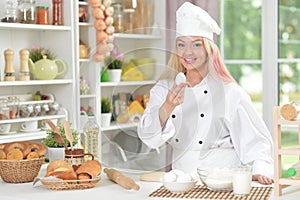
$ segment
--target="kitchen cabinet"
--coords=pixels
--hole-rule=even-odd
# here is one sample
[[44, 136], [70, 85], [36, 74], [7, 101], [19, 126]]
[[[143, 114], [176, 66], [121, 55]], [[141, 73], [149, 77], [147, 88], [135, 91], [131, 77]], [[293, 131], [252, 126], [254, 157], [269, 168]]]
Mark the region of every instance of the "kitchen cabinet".
[[[152, 58], [155, 60], [155, 66], [151, 78], [140, 81], [101, 82], [100, 83], [100, 97], [112, 97], [121, 93], [128, 93], [132, 95], [134, 100], [139, 95], [149, 94], [150, 90], [156, 82], [166, 65], [166, 57], [167, 51], [165, 51], [166, 47], [165, 34], [162, 30], [165, 25], [165, 11], [166, 1], [153, 0], [154, 6], [154, 22], [159, 22], [159, 26], [161, 29], [155, 34], [140, 34], [118, 33], [114, 33], [115, 42], [118, 47], [120, 53], [124, 54], [124, 61], [125, 65], [130, 62], [131, 59]], [[114, 120], [109, 127], [100, 127], [102, 140], [102, 160], [105, 165], [118, 168], [142, 170], [152, 170], [161, 169], [166, 166], [166, 150], [165, 146], [160, 149], [151, 149], [149, 148], [141, 142], [137, 135], [137, 127], [138, 123], [130, 121], [126, 123], [118, 123]]]
[[[300, 184], [300, 180], [298, 180], [290, 178], [282, 178], [282, 156], [285, 155], [296, 155], [300, 156], [300, 120], [298, 119], [291, 121], [283, 119], [280, 116], [280, 107], [277, 106], [273, 108], [273, 115], [274, 137], [274, 193], [277, 197], [282, 195], [282, 191], [284, 187], [295, 185], [299, 186]], [[281, 144], [281, 129], [283, 125], [293, 126], [297, 126], [298, 128], [298, 146], [296, 146], [289, 148], [283, 148]]]
[[[11, 123], [16, 128], [21, 122], [37, 120], [40, 122], [45, 118], [52, 119], [67, 119], [71, 121], [76, 128], [76, 123], [73, 123], [76, 118], [74, 114], [71, 114], [71, 111], [76, 110], [77, 106], [75, 89], [77, 81], [75, 67], [76, 63], [74, 38], [75, 40], [75, 30], [73, 21], [74, 9], [74, 1], [63, 1], [63, 25], [59, 26], [49, 25], [25, 24], [17, 23], [0, 23], [0, 53], [1, 51], [0, 60], [1, 77], [0, 86], [0, 96], [14, 96], [33, 95], [37, 91], [47, 94], [52, 94], [54, 98], [51, 100], [59, 103], [60, 107], [65, 111], [60, 112], [56, 115], [46, 115], [33, 117], [9, 119], [5, 120], [0, 120], [0, 124]], [[6, 49], [10, 49], [14, 51], [14, 58], [13, 62], [16, 74], [18, 74], [20, 64], [19, 51], [25, 48], [30, 49], [34, 46], [42, 47], [48, 49], [59, 59], [63, 60], [67, 68], [66, 72], [52, 80], [35, 80], [32, 75], [30, 81], [19, 81], [17, 77], [15, 81], [4, 81], [4, 65], [5, 67], [4, 52]], [[27, 133], [16, 132], [16, 134], [6, 135], [0, 135], [0, 143], [25, 140], [38, 140], [45, 137], [46, 133], [43, 129], [37, 132]], [[51, 25], [52, 19], [52, 0], [47, 0], [45, 1], [39, 1], [36, 6], [48, 6], [50, 15], [49, 17]], [[27, 100], [23, 102], [23, 104], [30, 103], [34, 104], [43, 103], [47, 103], [42, 101], [38, 102], [31, 102]], [[5, 1], [0, 1], [0, 8], [4, 8]]]

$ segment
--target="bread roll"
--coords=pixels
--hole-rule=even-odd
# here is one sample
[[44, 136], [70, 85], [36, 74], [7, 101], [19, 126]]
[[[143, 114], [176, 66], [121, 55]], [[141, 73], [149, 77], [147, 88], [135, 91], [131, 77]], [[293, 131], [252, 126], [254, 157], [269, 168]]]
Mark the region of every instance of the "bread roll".
[[51, 176], [65, 180], [77, 180], [77, 174], [72, 170], [65, 169], [67, 170], [63, 171], [58, 171], [50, 172], [48, 176]]
[[86, 177], [86, 175], [84, 176], [80, 176], [83, 174], [87, 174], [91, 177], [89, 178], [94, 178], [96, 176], [101, 174], [102, 166], [100, 162], [96, 160], [90, 160], [81, 164], [81, 165], [76, 171], [76, 172], [78, 179], [82, 177]]
[[70, 164], [63, 160], [55, 160], [51, 162], [50, 161], [49, 166], [48, 164], [46, 171], [47, 169], [47, 173], [54, 172], [52, 171], [57, 171], [57, 169], [62, 168], [66, 168], [70, 170], [73, 170], [72, 166]]
[[65, 180], [77, 180], [77, 175], [70, 164], [63, 160], [56, 160], [49, 163], [49, 165], [47, 167], [47, 172], [45, 176], [48, 177], [48, 176], [52, 176]]

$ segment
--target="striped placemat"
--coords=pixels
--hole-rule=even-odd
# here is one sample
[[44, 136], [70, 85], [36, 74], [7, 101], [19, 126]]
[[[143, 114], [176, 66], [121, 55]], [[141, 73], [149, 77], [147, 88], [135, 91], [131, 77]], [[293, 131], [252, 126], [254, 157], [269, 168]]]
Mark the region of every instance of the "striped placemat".
[[196, 185], [194, 188], [187, 193], [183, 194], [174, 194], [170, 192], [163, 186], [162, 186], [158, 189], [149, 195], [150, 197], [154, 197], [175, 198], [197, 198], [201, 199], [218, 200], [230, 200], [234, 199], [249, 200], [268, 200], [271, 194], [273, 188], [271, 187], [252, 187], [250, 194], [246, 197], [237, 197], [232, 193], [234, 192], [217, 192], [209, 190], [202, 185]]

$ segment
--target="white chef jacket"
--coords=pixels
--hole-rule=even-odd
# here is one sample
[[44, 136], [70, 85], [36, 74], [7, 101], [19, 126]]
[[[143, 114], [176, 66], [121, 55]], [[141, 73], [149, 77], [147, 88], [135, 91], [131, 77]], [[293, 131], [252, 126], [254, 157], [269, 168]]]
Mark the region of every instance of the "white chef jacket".
[[150, 99], [138, 126], [138, 134], [141, 140], [147, 145], [152, 148], [158, 148], [166, 142], [172, 145], [172, 169], [180, 169], [187, 172], [195, 171], [199, 167], [208, 169], [212, 168], [233, 167], [241, 163], [252, 165], [253, 174], [261, 174], [273, 178], [273, 144], [271, 135], [264, 122], [255, 109], [248, 94], [236, 83], [223, 83], [215, 79], [211, 75], [207, 75], [199, 84], [193, 87], [186, 87], [183, 103], [174, 109], [163, 128], [161, 126], [159, 118], [159, 110], [166, 98], [169, 89], [173, 87], [174, 81], [168, 80], [161, 80], [150, 90]]

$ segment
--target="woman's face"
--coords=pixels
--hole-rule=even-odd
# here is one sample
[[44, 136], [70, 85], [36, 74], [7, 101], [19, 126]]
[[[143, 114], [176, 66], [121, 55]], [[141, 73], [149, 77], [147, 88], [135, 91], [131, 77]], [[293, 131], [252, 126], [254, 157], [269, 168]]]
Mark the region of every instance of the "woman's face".
[[202, 37], [198, 37], [194, 36], [194, 37], [187, 36], [177, 37], [176, 43], [177, 55], [178, 55], [183, 66], [188, 70], [192, 70], [196, 68], [199, 69], [205, 62], [206, 64], [207, 57], [207, 53], [203, 46], [203, 41]]

